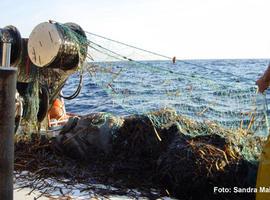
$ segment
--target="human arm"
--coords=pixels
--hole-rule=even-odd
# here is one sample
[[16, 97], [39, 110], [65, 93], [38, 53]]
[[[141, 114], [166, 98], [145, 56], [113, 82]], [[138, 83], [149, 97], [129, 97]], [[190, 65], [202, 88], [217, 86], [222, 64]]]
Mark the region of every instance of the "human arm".
[[269, 86], [270, 84], [270, 64], [267, 69], [264, 73], [263, 76], [262, 76], [256, 81], [256, 85], [257, 84], [259, 88], [259, 92], [263, 93]]

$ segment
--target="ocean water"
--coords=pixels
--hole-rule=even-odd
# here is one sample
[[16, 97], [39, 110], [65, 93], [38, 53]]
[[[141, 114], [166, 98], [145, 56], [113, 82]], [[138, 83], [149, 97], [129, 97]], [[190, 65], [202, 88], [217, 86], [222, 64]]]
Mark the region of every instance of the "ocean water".
[[[238, 127], [241, 123], [247, 127], [250, 122], [251, 114], [256, 112], [256, 119], [254, 125], [254, 129], [266, 129], [268, 125], [265, 116], [269, 115], [267, 102], [270, 97], [266, 91], [266, 96], [257, 94], [255, 82], [263, 73], [268, 66], [269, 60], [265, 59], [244, 59], [240, 60], [195, 60], [177, 61], [175, 65], [170, 61], [151, 61], [129, 62], [91, 63], [99, 66], [94, 73], [89, 73], [89, 69], [85, 70], [84, 77], [83, 87], [79, 96], [73, 100], [65, 101], [67, 111], [83, 115], [95, 112], [109, 112], [116, 115], [140, 114], [166, 107], [174, 108], [178, 113], [200, 121], [207, 120], [214, 121], [228, 127]], [[75, 91], [79, 82], [79, 78], [78, 74], [74, 74], [68, 80], [63, 90], [65, 95], [70, 95]]]

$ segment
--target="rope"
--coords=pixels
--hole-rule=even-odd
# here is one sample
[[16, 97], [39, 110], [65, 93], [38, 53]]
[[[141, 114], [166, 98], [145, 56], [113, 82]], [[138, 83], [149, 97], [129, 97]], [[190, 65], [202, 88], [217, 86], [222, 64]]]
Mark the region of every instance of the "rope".
[[[91, 32], [85, 31], [87, 33], [91, 35], [93, 35], [97, 37], [102, 38], [106, 40], [120, 44], [125, 46], [139, 50], [145, 52], [167, 59], [171, 60], [175, 59], [175, 57], [171, 57], [158, 53], [144, 49], [128, 44], [123, 42], [108, 38], [109, 37], [102, 36]], [[210, 70], [214, 70], [209, 68], [208, 68], [204, 66], [193, 63], [183, 60], [181, 60], [177, 59], [178, 62], [181, 62], [185, 64], [192, 65], [203, 69]], [[218, 69], [215, 69], [215, 71], [217, 71], [222, 74], [224, 74], [238, 78], [243, 78], [243, 77], [238, 76], [234, 74], [228, 72], [224, 72]], [[105, 49], [117, 55], [121, 56], [121, 57], [130, 61], [135, 61], [131, 59], [116, 53], [107, 49]], [[102, 48], [104, 48], [103, 47], [91, 41], [90, 42], [92, 43]], [[250, 81], [254, 81], [254, 80], [247, 78], [245, 78], [246, 80]], [[235, 64], [231, 63], [229, 64], [237, 67]]]
[[[92, 41], [88, 40], [88, 43], [89, 47], [99, 52], [118, 60], [122, 60], [122, 59], [145, 65], [144, 63], [137, 61], [136, 61], [132, 59], [115, 52], [96, 43]], [[142, 51], [161, 57], [168, 59], [175, 59], [175, 57], [172, 58], [168, 56], [162, 54], [147, 50], [122, 42], [112, 39], [93, 33], [86, 31], [85, 32], [91, 35], [105, 39], [119, 44]], [[178, 60], [176, 61], [181, 62], [188, 65], [192, 65], [206, 70], [214, 70], [207, 67], [186, 61], [182, 60]], [[215, 71], [220, 72], [218, 73], [229, 75], [227, 76], [234, 77], [240, 79], [244, 78], [242, 77], [229, 72], [224, 72], [218, 69], [215, 69]], [[102, 49], [107, 51], [117, 56], [121, 57], [121, 59], [107, 53], [103, 52], [92, 46], [90, 46], [90, 42], [91, 43]], [[179, 74], [171, 70], [160, 68], [161, 69], [170, 73]], [[249, 78], [245, 78], [245, 80], [254, 82], [254, 80]], [[231, 63], [230, 64], [232, 65], [236, 67], [237, 67], [235, 64]]]
[[[211, 69], [204, 66], [193, 63], [186, 61], [182, 60], [178, 60], [178, 61], [183, 63], [185, 64], [192, 65], [197, 67], [202, 68], [206, 70], [213, 70], [213, 69]], [[228, 72], [224, 72], [218, 69], [214, 69], [215, 71], [217, 71], [222, 74], [226, 74], [227, 75], [236, 77], [240, 79], [244, 78], [242, 77], [241, 77], [232, 73]], [[250, 81], [254, 81], [253, 79], [245, 78], [245, 79]], [[235, 66], [237, 65], [235, 65], [231, 63], [230, 63], [231, 65]]]
[[[89, 45], [89, 47], [93, 49], [98, 52], [111, 57], [113, 58], [121, 61], [125, 60], [144, 66], [153, 69], [153, 66], [139, 61], [136, 61], [132, 59], [117, 53], [106, 48], [101, 46], [101, 45], [95, 43], [91, 41], [88, 42], [91, 43], [102, 49], [107, 51], [111, 53], [117, 55], [115, 56], [110, 54], [103, 51], [99, 50], [98, 49], [94, 47]], [[193, 77], [192, 77], [179, 73], [173, 71], [166, 68], [159, 67], [155, 66], [155, 70], [159, 70], [163, 72], [167, 72], [171, 74], [174, 74], [191, 79], [197, 79]], [[196, 78], [198, 78], [203, 82], [205, 82], [210, 85], [213, 86], [215, 87], [213, 88], [217, 88], [216, 84], [211, 81], [208, 80], [208, 81], [203, 78], [199, 77]], [[122, 58], [115, 57], [118, 56]]]
[[171, 57], [164, 55], [151, 51], [144, 49], [131, 45], [115, 40], [99, 35], [91, 32], [85, 31], [87, 33], [91, 35], [95, 35], [94, 36], [102, 38], [107, 40], [110, 41], [120, 44], [124, 45], [125, 46], [139, 50], [145, 52], [149, 53], [153, 55], [154, 55], [168, 59], [172, 60], [174, 58], [172, 57]]
[[[100, 53], [108, 56], [117, 60], [124, 60], [122, 59], [117, 57], [102, 51], [92, 46], [88, 46], [91, 48]], [[99, 44], [99, 46], [100, 46], [100, 45]], [[121, 57], [122, 57], [122, 56], [121, 55]]]
[[265, 100], [264, 111], [265, 119], [268, 132], [269, 132], [269, 127], [268, 112], [268, 103], [265, 93], [264, 96], [264, 102]]
[[[237, 101], [236, 103], [240, 105], [244, 103], [250, 103], [241, 100], [247, 98], [256, 96], [254, 92], [255, 86], [250, 89], [248, 95], [238, 87], [241, 91], [241, 95], [237, 95], [234, 93], [239, 91], [228, 90], [224, 87], [226, 83], [218, 83], [199, 74], [198, 71], [190, 75], [177, 71], [170, 67], [166, 67], [158, 65], [157, 66], [150, 63], [146, 63], [141, 61], [134, 60], [128, 56], [125, 56], [115, 50], [111, 49], [112, 47], [107, 48], [107, 47], [94, 42], [90, 40], [82, 40], [81, 44], [85, 44], [89, 47], [95, 51], [108, 56], [114, 59], [121, 61], [128, 61], [133, 63], [138, 64], [138, 67], [147, 67], [152, 70], [158, 70], [158, 72], [162, 72], [162, 75], [170, 77], [170, 74], [184, 78], [188, 82], [187, 84], [193, 80], [195, 80], [195, 87], [198, 82], [198, 87], [202, 85], [202, 89], [204, 87], [201, 83], [206, 83], [210, 86], [215, 90], [220, 91], [217, 93], [213, 92], [214, 97], [210, 96], [210, 97], [214, 98], [213, 101], [222, 101], [224, 95], [229, 96], [233, 102]], [[245, 78], [230, 72], [225, 72], [218, 68], [214, 69], [210, 67], [202, 65], [199, 63], [194, 63], [184, 60], [176, 60], [189, 66], [196, 66], [197, 70], [204, 69], [200, 71], [207, 70], [217, 72], [222, 75], [226, 75], [231, 78], [243, 79], [249, 81], [253, 83], [255, 81], [250, 78]], [[131, 45], [96, 34], [89, 32], [85, 32], [91, 35], [99, 37], [107, 40], [113, 42], [135, 49], [145, 52], [167, 59], [172, 59], [171, 57], [150, 51]], [[122, 95], [120, 89], [120, 93], [114, 90], [114, 86], [110, 84], [115, 81], [112, 80], [109, 84], [100, 86], [104, 89], [113, 95], [120, 96]], [[214, 110], [210, 110], [209, 112], [218, 113], [218, 116], [222, 114], [227, 115], [232, 115], [228, 111], [220, 112], [220, 114]], [[265, 106], [263, 111], [260, 112], [267, 117], [267, 112], [268, 108], [265, 100]], [[184, 87], [182, 94], [187, 96], [190, 98], [191, 93], [186, 94], [186, 90]], [[69, 96], [70, 98], [78, 95], [77, 90], [73, 95]], [[193, 110], [189, 110], [189, 107], [187, 107], [186, 113], [193, 112]], [[78, 36], [78, 38], [83, 38], [74, 31], [74, 35]], [[235, 63], [228, 63], [233, 66], [238, 67]], [[93, 60], [92, 56], [89, 54], [86, 56]], [[214, 96], [219, 94], [219, 92], [221, 96], [219, 100], [218, 97]], [[97, 80], [96, 83], [100, 82], [102, 80]], [[109, 88], [109, 85], [112, 89], [112, 92]], [[194, 97], [196, 101], [196, 93]], [[243, 110], [242, 109], [241, 105], [239, 109]], [[226, 120], [223, 122], [227, 124]], [[198, 112], [195, 108], [194, 111]], [[127, 65], [126, 67], [131, 67]], [[266, 117], [267, 123], [268, 121]], [[230, 123], [230, 121], [227, 122]]]
[[[175, 57], [171, 57], [164, 55], [138, 47], [119, 41], [97, 34], [88, 31], [84, 31], [88, 34], [93, 35], [97, 37], [102, 38], [106, 40], [120, 44], [131, 48], [139, 50], [145, 52], [167, 59], [171, 60], [175, 60]], [[125, 60], [136, 62], [142, 64], [144, 64], [138, 61], [137, 61], [117, 53], [94, 42], [89, 40], [88, 39], [87, 44], [88, 46], [101, 53], [105, 53], [98, 50], [89, 44], [91, 43], [107, 51], [124, 59]], [[183, 60], [181, 60], [177, 59], [178, 62], [181, 62], [185, 64], [191, 65], [207, 70], [214, 70], [204, 66], [193, 63]], [[241, 79], [244, 77], [241, 77], [229, 72], [224, 72], [218, 69], [215, 69], [215, 71], [217, 71], [222, 74], [225, 74], [229, 76], [239, 78], [237, 79]], [[71, 30], [76, 36], [85, 40], [85, 38], [82, 38], [82, 36], [75, 32]], [[163, 69], [161, 70], [165, 70], [170, 73], [175, 73], [174, 71]], [[111, 55], [105, 54], [112, 57], [116, 59], [120, 59]], [[255, 81], [253, 80], [248, 78], [244, 78], [249, 81]], [[57, 22], [57, 23], [63, 25], [61, 26], [65, 26], [66, 25]], [[231, 63], [230, 64], [232, 65], [237, 67], [237, 66]], [[91, 56], [90, 59], [93, 59]]]

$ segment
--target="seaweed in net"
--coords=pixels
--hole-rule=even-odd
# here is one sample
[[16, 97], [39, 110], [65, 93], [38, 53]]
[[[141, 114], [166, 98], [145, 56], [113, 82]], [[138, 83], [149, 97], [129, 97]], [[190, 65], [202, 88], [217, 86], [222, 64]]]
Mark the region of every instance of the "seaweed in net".
[[[217, 135], [207, 136], [209, 135], [190, 137], [191, 136], [181, 135], [169, 146], [168, 150], [161, 155], [158, 161], [159, 180], [168, 190], [171, 194], [181, 199], [199, 198], [202, 199], [225, 199], [229, 197], [226, 194], [214, 195], [214, 187], [226, 187], [230, 188], [237, 187], [255, 187], [255, 182], [256, 176], [249, 177], [249, 173], [253, 173], [257, 171], [257, 167], [245, 161], [241, 156], [232, 150], [221, 136]], [[255, 194], [247, 194], [242, 197], [238, 195], [232, 195], [231, 199], [253, 199]]]
[[[47, 139], [43, 140], [37, 137], [29, 140], [19, 140], [16, 145], [15, 168], [17, 172], [18, 179], [27, 180], [31, 183], [27, 185], [40, 190], [45, 189], [47, 195], [60, 189], [53, 186], [57, 181], [65, 184], [65, 187], [69, 188], [80, 183], [80, 190], [89, 192], [94, 190], [101, 194], [110, 194], [111, 190], [98, 191], [97, 187], [93, 185], [89, 188], [92, 182], [119, 187], [118, 193], [127, 194], [126, 188], [137, 188], [145, 194], [152, 197], [151, 188], [156, 188], [158, 192], [155, 197], [164, 195], [166, 190], [173, 196], [178, 198], [191, 197], [200, 194], [206, 199], [214, 198], [212, 192], [214, 186], [226, 186], [231, 187], [235, 185], [252, 187], [255, 183], [256, 171], [260, 150], [254, 151], [255, 147], [260, 149], [264, 138], [247, 137], [249, 133], [239, 131], [235, 132], [211, 123], [207, 124], [197, 122], [188, 118], [177, 115], [174, 110], [166, 109], [144, 115], [129, 116], [124, 118], [124, 123], [115, 130], [112, 142], [112, 152], [106, 154], [101, 151], [91, 151], [93, 145], [89, 144], [89, 150], [82, 160], [68, 158], [69, 153], [64, 151], [68, 147], [63, 147], [61, 152], [55, 151], [55, 147], [60, 144]], [[86, 124], [86, 128], [93, 126], [103, 127], [102, 115], [95, 115], [94, 123]], [[75, 130], [74, 137], [80, 147], [86, 145], [85, 141], [76, 139], [79, 135]], [[28, 178], [22, 177], [21, 172], [27, 170], [32, 173]], [[50, 183], [46, 182], [43, 186], [39, 186], [48, 177], [52, 179]], [[246, 151], [251, 156], [252, 160], [248, 160], [245, 156]], [[244, 152], [242, 148], [243, 144], [248, 144]], [[83, 133], [83, 135], [92, 134], [92, 131]], [[202, 193], [197, 192], [199, 189]]]
[[[103, 198], [107, 198], [111, 195], [123, 195], [130, 198], [147, 197], [151, 199], [155, 199], [166, 194], [158, 188], [156, 184], [144, 180], [142, 176], [140, 181], [134, 179], [126, 174], [126, 178], [120, 177], [114, 173], [114, 165], [110, 156], [107, 156], [99, 152], [94, 155], [86, 161], [74, 159], [59, 153], [55, 149], [55, 140], [35, 135], [29, 136], [30, 135], [21, 136], [16, 136], [15, 149], [15, 170], [14, 174], [16, 182], [17, 189], [28, 188], [32, 189], [29, 193], [37, 191], [41, 192], [38, 197], [44, 196], [57, 199], [62, 197], [67, 198], [74, 199], [78, 198], [87, 199], [91, 197]], [[75, 198], [72, 194], [76, 193]]]

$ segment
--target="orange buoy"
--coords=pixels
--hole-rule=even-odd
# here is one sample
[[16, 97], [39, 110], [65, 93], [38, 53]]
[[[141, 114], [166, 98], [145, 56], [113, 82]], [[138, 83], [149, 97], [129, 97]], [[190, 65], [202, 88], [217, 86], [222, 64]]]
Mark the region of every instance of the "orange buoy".
[[49, 115], [50, 119], [55, 119], [59, 120], [64, 114], [63, 106], [63, 102], [59, 99], [55, 99], [52, 106], [49, 111]]

